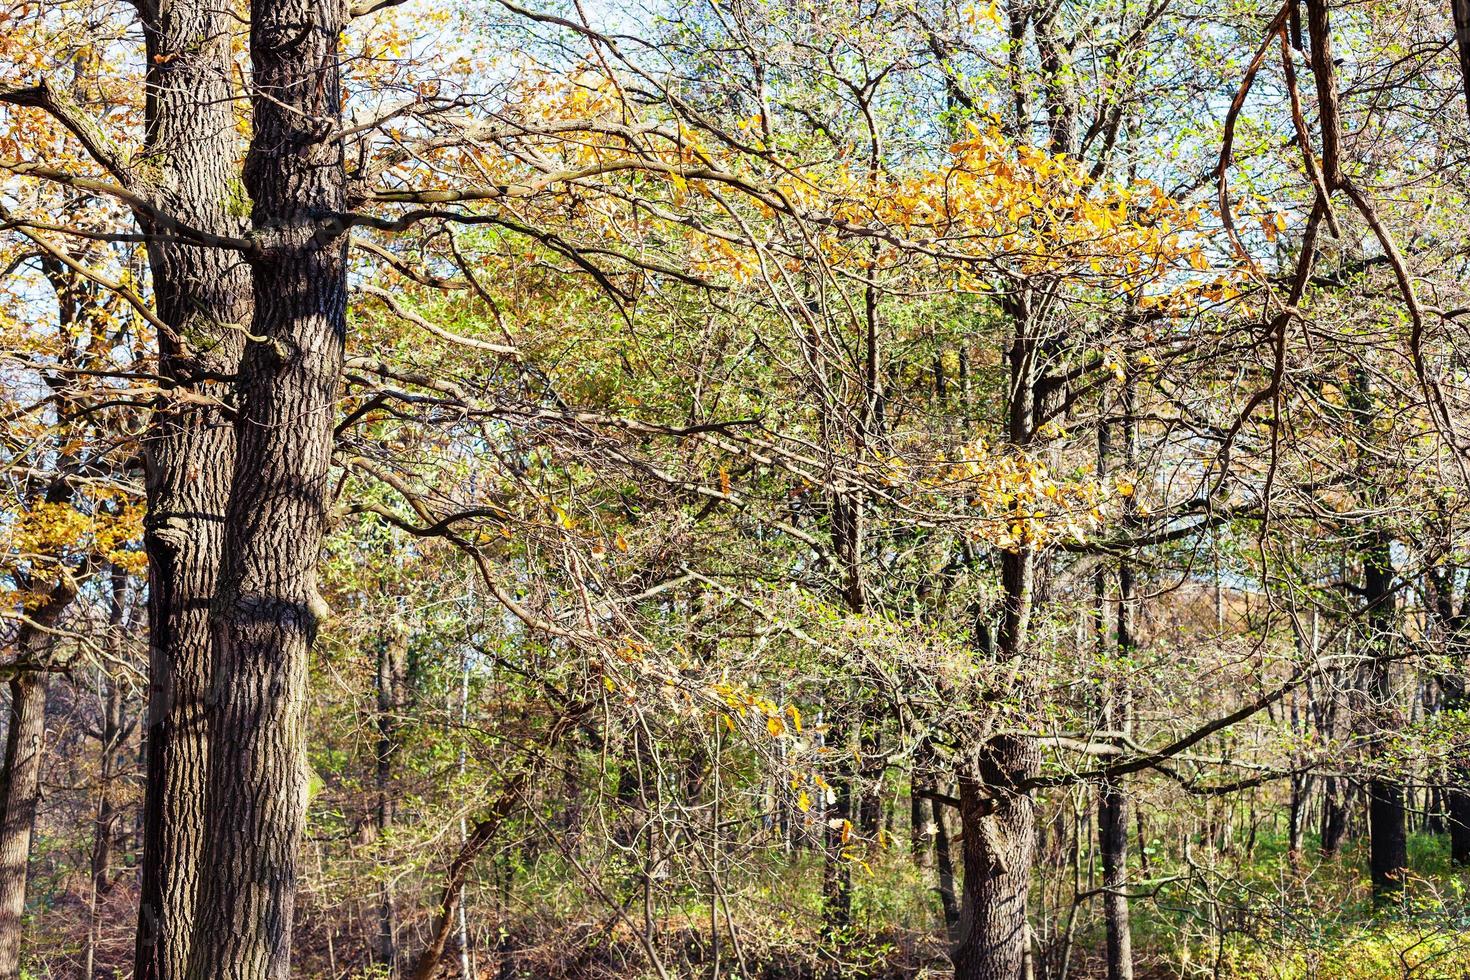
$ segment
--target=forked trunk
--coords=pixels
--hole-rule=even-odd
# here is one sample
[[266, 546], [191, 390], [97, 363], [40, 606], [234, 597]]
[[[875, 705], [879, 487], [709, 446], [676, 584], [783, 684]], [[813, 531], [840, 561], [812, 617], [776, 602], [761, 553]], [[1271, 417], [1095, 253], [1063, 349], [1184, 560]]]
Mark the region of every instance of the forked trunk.
[[[143, 849], [135, 968], [137, 980], [184, 980], [201, 872], [208, 754], [205, 720], [212, 667], [209, 615], [217, 584], [235, 439], [224, 405], [243, 346], [251, 302], [249, 276], [242, 258], [233, 252], [179, 243], [168, 228], [155, 228], [148, 252], [158, 316], [173, 330], [159, 336], [159, 373], [190, 399], [171, 399], [155, 412], [143, 445], [148, 509], [144, 543], [149, 561], [149, 688], [144, 738], [147, 772], [143, 817]], [[147, 54], [145, 163], [155, 185], [150, 190], [164, 210], [195, 228], [232, 237], [242, 232], [231, 58], [233, 12], [227, 6], [179, 0], [140, 4]]]
[[214, 610], [215, 670], [211, 697], [205, 869], [189, 970], [190, 980], [283, 980], [288, 976], [301, 838], [307, 800], [305, 681], [308, 655], [323, 609], [317, 588], [317, 565], [327, 517], [327, 481], [336, 398], [343, 362], [346, 302], [346, 235], [330, 218], [346, 209], [344, 160], [340, 138], [341, 102], [339, 43], [346, 16], [345, 4], [313, 0], [252, 0], [250, 14], [254, 133], [243, 173], [252, 204], [253, 338], [241, 360], [235, 465], [225, 525], [224, 558]]

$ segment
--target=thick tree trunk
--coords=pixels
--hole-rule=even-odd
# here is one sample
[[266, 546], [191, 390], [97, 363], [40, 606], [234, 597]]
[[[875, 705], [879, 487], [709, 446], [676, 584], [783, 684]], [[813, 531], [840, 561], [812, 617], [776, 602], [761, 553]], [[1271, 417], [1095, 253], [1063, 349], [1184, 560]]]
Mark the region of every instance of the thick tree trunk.
[[29, 858], [39, 793], [44, 744], [47, 665], [51, 663], [55, 642], [54, 627], [73, 595], [71, 589], [63, 587], [54, 592], [41, 607], [30, 613], [31, 622], [22, 624], [15, 642], [18, 668], [9, 683], [10, 699], [4, 767], [0, 775], [0, 867], [0, 980], [16, 980], [20, 975], [22, 948], [22, 923], [26, 899]]
[[1324, 786], [1320, 833], [1320, 851], [1325, 858], [1332, 858], [1339, 854], [1347, 836], [1347, 812], [1344, 800], [1346, 788], [1342, 779], [1330, 776], [1324, 779]]
[[235, 464], [225, 528], [225, 553], [214, 611], [215, 668], [210, 719], [210, 754], [205, 867], [189, 973], [190, 980], [282, 980], [288, 975], [299, 856], [307, 799], [305, 683], [309, 648], [315, 639], [323, 606], [317, 587], [317, 566], [327, 515], [327, 482], [335, 404], [343, 360], [346, 301], [346, 236], [327, 217], [345, 211], [345, 170], [339, 133], [341, 110], [339, 40], [345, 21], [345, 4], [312, 0], [253, 0], [250, 12], [250, 47], [253, 69], [253, 135], [243, 174], [252, 202], [254, 311], [250, 342], [241, 362]]
[[1470, 865], [1470, 772], [1457, 767], [1451, 776], [1456, 780], [1456, 784], [1448, 788], [1446, 792], [1448, 830], [1449, 830], [1451, 861], [1458, 866]]
[[[1448, 783], [1443, 789], [1446, 829], [1449, 837], [1451, 862], [1456, 866], [1470, 865], [1470, 766], [1464, 759], [1455, 759], [1449, 764]], [[1465, 675], [1457, 672], [1445, 682], [1442, 711], [1465, 711], [1467, 704]], [[1457, 656], [1463, 656], [1458, 629], [1455, 638]], [[1457, 668], [1463, 671], [1465, 664], [1459, 661]], [[1462, 629], [1465, 624], [1457, 620], [1456, 625]]]
[[1035, 832], [1034, 802], [1028, 793], [1014, 789], [1016, 781], [1035, 775], [1040, 764], [1040, 750], [1034, 738], [1003, 736], [994, 738], [981, 750], [976, 772], [960, 779], [963, 870], [963, 896], [952, 954], [956, 980], [1018, 980], [1028, 948], [1027, 906]]
[[[1030, 944], [1026, 913], [1035, 831], [1034, 801], [1022, 785], [1039, 771], [1041, 754], [1036, 740], [1025, 736], [996, 736], [979, 747], [971, 769], [959, 776], [964, 879], [956, 941], [951, 951], [956, 980], [1012, 980], [1019, 976]], [[999, 647], [1002, 660], [1017, 660], [1026, 648], [1034, 587], [1034, 553], [1024, 548], [1002, 555], [1002, 583], [1006, 595]]]
[[[1383, 900], [1401, 890], [1407, 861], [1404, 792], [1402, 783], [1387, 772], [1384, 749], [1402, 725], [1401, 713], [1395, 703], [1390, 671], [1390, 656], [1398, 628], [1392, 551], [1394, 537], [1377, 515], [1368, 520], [1360, 550], [1363, 579], [1364, 635], [1362, 639], [1366, 661], [1359, 678], [1360, 690], [1368, 703], [1358, 722], [1369, 727], [1357, 733], [1364, 737], [1373, 774], [1367, 782], [1370, 872], [1375, 899]], [[1379, 413], [1372, 391], [1373, 376], [1365, 364], [1353, 368], [1346, 396], [1359, 446], [1358, 451], [1363, 458], [1374, 447]], [[1363, 474], [1368, 505], [1376, 510], [1384, 506], [1384, 489], [1366, 469]], [[1326, 17], [1324, 3], [1309, 3], [1309, 14], [1313, 19], [1313, 41], [1326, 36], [1326, 26], [1315, 21]], [[1332, 168], [1324, 159], [1324, 172]]]
[[1461, 86], [1467, 109], [1470, 110], [1470, 0], [1451, 0], [1451, 4], [1456, 36], [1458, 57], [1461, 74]]
[[[1459, 569], [1451, 565], [1441, 571], [1431, 569], [1426, 574], [1426, 610], [1430, 613], [1450, 659], [1450, 670], [1440, 677], [1439, 711], [1453, 713], [1465, 711], [1470, 701], [1467, 697], [1466, 656], [1467, 631], [1470, 627], [1470, 594], [1462, 596], [1457, 606], [1455, 595]], [[1442, 810], [1436, 808], [1436, 816], [1442, 815], [1443, 830], [1449, 837], [1451, 863], [1457, 866], [1470, 865], [1470, 764], [1461, 755], [1448, 763], [1444, 785], [1438, 788]]]
[[[173, 331], [160, 334], [159, 372], [173, 384], [199, 398], [172, 400], [155, 413], [144, 447], [148, 509], [145, 544], [149, 560], [149, 699], [144, 739], [147, 773], [143, 811], [143, 851], [135, 966], [137, 980], [183, 980], [188, 959], [202, 862], [207, 764], [206, 704], [212, 668], [209, 614], [217, 583], [235, 438], [223, 405], [242, 350], [251, 302], [248, 270], [238, 254], [171, 242], [168, 228], [152, 228], [149, 256], [158, 315]], [[233, 107], [231, 41], [234, 13], [225, 6], [181, 0], [142, 4], [147, 66], [145, 162], [155, 185], [151, 190], [164, 210], [199, 230], [234, 236], [243, 230], [242, 195], [236, 175], [238, 151]]]

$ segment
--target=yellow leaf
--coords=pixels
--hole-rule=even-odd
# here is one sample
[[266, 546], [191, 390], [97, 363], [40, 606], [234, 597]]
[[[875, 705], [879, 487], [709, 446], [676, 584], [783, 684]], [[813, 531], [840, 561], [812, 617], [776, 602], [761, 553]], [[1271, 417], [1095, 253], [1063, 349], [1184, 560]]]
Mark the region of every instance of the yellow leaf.
[[811, 801], [806, 791], [802, 790], [797, 797], [796, 804], [799, 810], [804, 813], [809, 811], [811, 807]]

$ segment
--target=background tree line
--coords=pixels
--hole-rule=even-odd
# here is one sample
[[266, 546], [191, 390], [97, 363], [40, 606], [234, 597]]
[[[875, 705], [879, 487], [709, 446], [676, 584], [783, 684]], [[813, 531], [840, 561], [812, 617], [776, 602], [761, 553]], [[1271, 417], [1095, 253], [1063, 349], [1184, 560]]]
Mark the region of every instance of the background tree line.
[[1466, 533], [1465, 193], [1470, 13], [1429, 4], [1210, 5], [1160, 0], [579, 5], [68, 0], [0, 9], [0, 188], [3, 668], [10, 690], [0, 810], [0, 977], [575, 976], [1337, 977], [1461, 975], [1470, 817], [1464, 712], [1470, 572]]

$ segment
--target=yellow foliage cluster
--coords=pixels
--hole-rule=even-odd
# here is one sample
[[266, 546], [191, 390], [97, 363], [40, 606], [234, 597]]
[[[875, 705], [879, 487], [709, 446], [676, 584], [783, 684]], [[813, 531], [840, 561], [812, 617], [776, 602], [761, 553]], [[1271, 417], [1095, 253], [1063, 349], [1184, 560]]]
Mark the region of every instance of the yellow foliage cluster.
[[89, 556], [115, 564], [134, 574], [142, 574], [146, 569], [146, 557], [137, 545], [142, 539], [144, 508], [140, 503], [118, 501], [116, 507], [106, 508], [93, 505], [84, 510], [69, 502], [42, 502], [16, 509], [11, 520], [0, 528], [0, 570], [26, 568], [34, 570], [41, 565], [58, 566], [80, 556]]
[[902, 232], [911, 243], [955, 264], [971, 259], [1007, 259], [1018, 274], [1086, 275], [1135, 282], [1154, 279], [1186, 264], [1198, 269], [1204, 266], [1197, 233], [1203, 216], [1198, 208], [1184, 207], [1151, 184], [1128, 186], [1093, 179], [1072, 159], [1016, 142], [995, 124], [968, 123], [969, 137], [952, 145], [947, 164], [900, 178], [838, 175], [836, 217], [854, 224], [879, 223]]
[[1053, 478], [1046, 465], [1020, 450], [993, 451], [984, 440], [977, 440], [966, 448], [965, 458], [953, 469], [952, 477], [964, 492], [966, 505], [981, 516], [979, 535], [999, 549], [1014, 551], [1023, 547], [1036, 547], [1060, 540], [1084, 540], [1087, 534], [1103, 525], [1104, 507], [1113, 496], [1130, 496], [1134, 490], [1130, 483], [1120, 483], [1110, 490], [1103, 482], [1093, 479], [1067, 481]]
[[[778, 738], [789, 733], [800, 734], [802, 730], [802, 714], [794, 704], [781, 708], [771, 699], [740, 686], [727, 683], [718, 683], [712, 686], [711, 693], [720, 700], [736, 715], [743, 718], [753, 714], [758, 718], [764, 718], [766, 729], [771, 736]], [[733, 730], [734, 723], [727, 714], [725, 720], [727, 727]]]

